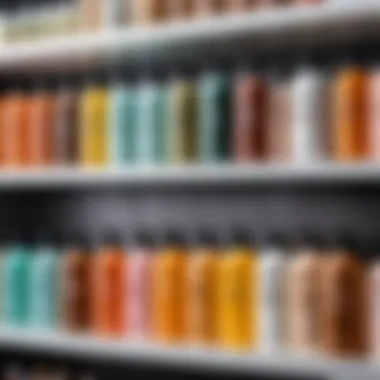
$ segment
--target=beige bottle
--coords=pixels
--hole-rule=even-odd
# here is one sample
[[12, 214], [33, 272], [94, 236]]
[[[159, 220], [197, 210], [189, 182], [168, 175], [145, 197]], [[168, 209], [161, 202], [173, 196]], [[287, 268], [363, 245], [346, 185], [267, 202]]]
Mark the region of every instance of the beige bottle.
[[368, 323], [368, 299], [366, 290], [367, 280], [366, 282], [367, 271], [364, 261], [359, 258], [356, 242], [349, 235], [343, 235], [334, 245], [333, 249], [326, 258], [323, 267], [321, 280], [322, 288], [321, 299], [322, 303], [321, 324], [321, 347], [324, 352], [329, 355], [341, 357], [356, 357], [365, 353], [367, 346], [367, 338], [366, 327]]
[[319, 309], [320, 275], [321, 255], [315, 243], [317, 238], [304, 234], [294, 248], [294, 252], [288, 264], [286, 271], [285, 312], [285, 340], [287, 349], [298, 354], [310, 354], [317, 350], [319, 339]]

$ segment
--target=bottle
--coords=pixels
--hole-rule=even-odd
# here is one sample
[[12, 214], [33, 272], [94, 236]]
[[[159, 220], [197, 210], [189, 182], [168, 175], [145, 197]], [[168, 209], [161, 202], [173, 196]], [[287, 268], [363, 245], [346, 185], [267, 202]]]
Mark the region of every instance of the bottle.
[[319, 349], [320, 335], [320, 312], [321, 308], [320, 295], [322, 252], [322, 245], [320, 237], [308, 232], [300, 233], [298, 240], [294, 246], [294, 250], [288, 264], [286, 274], [285, 297], [285, 343], [288, 350], [298, 354], [309, 354], [314, 353]]
[[260, 292], [259, 273], [259, 260], [253, 247], [250, 233], [243, 228], [236, 228], [232, 234], [231, 245], [226, 248], [226, 253], [221, 259], [218, 272], [218, 343], [223, 349], [244, 351], [258, 348], [259, 342], [260, 321], [259, 318], [259, 296]]
[[168, 97], [169, 97], [168, 103], [168, 137], [169, 141], [168, 145], [169, 159], [172, 163], [190, 163], [194, 161], [196, 157], [197, 144], [196, 127], [197, 104], [196, 97], [197, 93], [194, 81], [185, 72], [179, 74], [175, 73], [170, 81]]
[[79, 0], [79, 12], [80, 16], [79, 27], [80, 31], [86, 33], [94, 31], [99, 31], [102, 27], [102, 15], [104, 0]]
[[233, 156], [235, 161], [239, 163], [245, 163], [256, 160], [260, 161], [264, 159], [265, 155], [265, 143], [264, 139], [267, 128], [267, 118], [268, 114], [267, 109], [268, 93], [266, 81], [264, 76], [260, 74], [259, 66], [252, 70], [248, 65], [241, 70], [237, 74], [234, 81], [234, 98], [233, 102], [234, 114], [233, 143]]
[[321, 328], [321, 348], [327, 354], [336, 357], [358, 357], [364, 355], [368, 347], [367, 343], [368, 309], [368, 297], [366, 285], [368, 272], [364, 263], [358, 256], [358, 241], [350, 234], [343, 232], [333, 244], [332, 251], [326, 259], [322, 274], [322, 290], [321, 299], [322, 303]]
[[54, 142], [53, 146], [55, 163], [60, 166], [74, 166], [79, 164], [80, 154], [79, 103], [80, 99], [78, 82], [75, 78], [71, 77], [64, 80], [64, 81], [59, 88], [56, 101], [56, 111], [54, 123]]
[[212, 16], [222, 12], [225, 12], [228, 8], [228, 0], [195, 0], [195, 8], [198, 15], [203, 16]]
[[30, 269], [31, 259], [34, 253], [30, 245], [30, 238], [25, 238], [23, 243], [11, 246], [5, 264], [5, 276], [4, 280], [5, 300], [5, 318], [7, 325], [14, 327], [27, 327], [29, 322], [30, 310], [30, 290], [29, 286], [30, 282]]
[[366, 119], [365, 109], [367, 100], [366, 95], [367, 78], [366, 74], [352, 56], [353, 53], [349, 53], [345, 65], [339, 69], [335, 76], [332, 87], [332, 152], [334, 160], [340, 162], [348, 162], [359, 161], [365, 158], [367, 153], [365, 144], [366, 138]]
[[231, 101], [232, 103], [230, 81], [228, 75], [224, 69], [217, 71], [207, 70], [202, 74], [198, 84], [198, 133], [198, 150], [199, 160], [204, 163], [215, 163], [227, 161], [230, 157], [231, 149], [230, 145], [231, 139], [231, 128], [232, 118]]
[[114, 78], [110, 92], [109, 126], [110, 132], [109, 143], [110, 163], [114, 166], [118, 167], [133, 164], [137, 162], [137, 122], [136, 124], [138, 102], [137, 101], [137, 89], [135, 84], [130, 82], [129, 77], [124, 73], [117, 73]]
[[61, 283], [60, 287], [61, 291], [60, 304], [61, 322], [63, 330], [70, 333], [85, 333], [90, 331], [91, 325], [91, 275], [93, 259], [93, 252], [90, 244], [86, 238], [80, 234], [76, 233], [62, 245], [62, 255], [60, 279]]
[[261, 346], [261, 350], [266, 353], [280, 352], [284, 347], [285, 294], [284, 289], [285, 285], [287, 264], [286, 260], [287, 252], [289, 248], [286, 236], [278, 232], [272, 232], [260, 250], [260, 288], [261, 292], [260, 297], [260, 321], [261, 331], [260, 336]]
[[191, 0], [168, 0], [168, 13], [170, 17], [171, 20], [181, 20], [190, 18], [194, 15], [195, 7], [195, 1]]
[[181, 234], [175, 231], [169, 231], [165, 237], [165, 245], [160, 249], [154, 258], [152, 283], [153, 295], [152, 294], [153, 310], [152, 314], [153, 320], [153, 338], [161, 343], [172, 344], [183, 342], [186, 336], [186, 278], [187, 254], [184, 240]]
[[129, 328], [129, 335], [140, 340], [150, 340], [152, 333], [152, 295], [153, 289], [152, 285], [153, 265], [155, 250], [155, 242], [153, 236], [144, 230], [136, 232], [134, 246], [129, 250], [128, 262], [127, 287], [128, 310], [127, 321]]
[[317, 71], [313, 65], [313, 57], [308, 54], [302, 61], [301, 67], [297, 70], [293, 77], [291, 86], [293, 114], [293, 162], [297, 164], [311, 164], [327, 158], [328, 138], [328, 127], [327, 123], [328, 117], [327, 101], [328, 97], [327, 87], [327, 83], [323, 74], [321, 71]]
[[109, 95], [105, 83], [104, 77], [98, 75], [93, 78], [83, 91], [81, 102], [81, 114], [80, 118], [81, 122], [81, 141], [82, 161], [85, 166], [89, 168], [99, 168], [104, 167], [107, 163], [109, 155], [108, 149], [109, 145], [108, 139], [109, 101]]
[[168, 16], [168, 4], [167, 0], [141, 0], [133, 2], [133, 13], [134, 23], [143, 25], [147, 25], [162, 22], [166, 20]]
[[50, 238], [46, 238], [44, 235], [40, 235], [40, 240], [35, 242], [34, 246], [35, 256], [31, 259], [30, 270], [30, 325], [34, 328], [48, 330], [52, 330], [58, 328], [59, 309], [60, 283], [59, 278], [60, 264], [58, 247], [55, 246], [56, 241]]
[[216, 344], [217, 306], [217, 280], [218, 258], [218, 245], [217, 238], [212, 231], [205, 228], [198, 233], [196, 246], [192, 248], [188, 261], [187, 272], [187, 286], [188, 292], [187, 297], [187, 340], [193, 344], [203, 346], [212, 346]]
[[127, 330], [126, 319], [125, 315], [127, 298], [125, 293], [127, 277], [127, 258], [119, 236], [112, 233], [106, 235], [103, 245], [98, 251], [93, 261], [92, 274], [92, 300], [93, 332], [101, 336], [106, 337], [120, 338], [126, 334]]
[[162, 164], [166, 159], [167, 129], [167, 94], [165, 90], [165, 86], [157, 79], [154, 72], [148, 72], [138, 86], [137, 101], [136, 129], [137, 133], [137, 159], [139, 164]]
[[56, 114], [56, 97], [54, 91], [54, 84], [48, 80], [44, 80], [37, 88], [34, 94], [34, 99], [33, 104], [31, 107], [30, 120], [29, 151], [30, 152], [29, 163], [31, 167], [46, 167], [54, 165], [54, 158], [55, 154], [54, 149], [54, 125]]
[[[269, 101], [268, 106], [268, 126], [265, 138], [266, 143], [267, 161], [272, 162], [286, 163], [291, 162], [293, 145], [292, 141], [293, 131], [293, 124], [291, 86], [289, 75], [289, 69], [286, 61], [281, 63], [281, 68], [277, 66], [272, 67], [268, 75], [268, 97]], [[281, 61], [286, 59], [284, 56]]]

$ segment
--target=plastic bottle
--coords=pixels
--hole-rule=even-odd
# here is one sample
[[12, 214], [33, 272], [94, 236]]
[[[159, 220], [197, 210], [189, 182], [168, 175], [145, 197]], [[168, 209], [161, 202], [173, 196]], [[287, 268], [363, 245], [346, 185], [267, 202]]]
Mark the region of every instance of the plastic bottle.
[[231, 149], [230, 143], [232, 135], [231, 130], [232, 117], [231, 115], [232, 111], [231, 107], [232, 97], [230, 82], [228, 75], [224, 69], [214, 71], [208, 70], [203, 73], [198, 83], [198, 129], [197, 133], [198, 141], [198, 150], [199, 160], [204, 163], [213, 163], [224, 162], [230, 157]]
[[109, 138], [108, 124], [109, 118], [109, 95], [108, 90], [105, 85], [105, 78], [100, 75], [96, 75], [89, 83], [83, 91], [80, 109], [81, 107], [81, 139], [82, 163], [89, 168], [103, 168], [108, 162], [109, 154], [108, 150], [109, 146], [108, 138]]
[[261, 284], [260, 305], [260, 332], [261, 350], [266, 353], [280, 352], [284, 347], [285, 292], [284, 291], [286, 276], [286, 262], [287, 250], [289, 249], [287, 239], [283, 234], [274, 232], [270, 234], [267, 241], [260, 249], [260, 280]]
[[31, 259], [30, 270], [30, 292], [31, 296], [30, 301], [30, 325], [38, 329], [47, 329], [51, 330], [57, 328], [59, 320], [60, 275], [59, 277], [60, 267], [59, 251], [55, 241], [51, 238], [46, 238], [43, 234], [41, 240], [41, 234], [39, 240], [34, 244], [35, 256]]
[[60, 279], [61, 284], [60, 287], [61, 291], [60, 300], [60, 319], [63, 330], [72, 333], [82, 333], [89, 332], [91, 327], [91, 276], [93, 257], [92, 247], [86, 238], [76, 232], [73, 237], [67, 240], [62, 247], [62, 255]]
[[92, 299], [93, 331], [100, 336], [108, 337], [121, 338], [126, 332], [127, 327], [125, 314], [126, 308], [127, 295], [125, 291], [127, 278], [127, 259], [124, 248], [119, 237], [113, 233], [106, 235], [103, 245], [99, 249], [93, 261], [92, 274]]
[[5, 297], [5, 320], [8, 325], [14, 327], [27, 327], [30, 315], [30, 290], [29, 286], [30, 282], [30, 269], [31, 259], [34, 253], [30, 245], [30, 238], [25, 238], [23, 244], [12, 245], [9, 250], [9, 254], [4, 265], [5, 265], [4, 291]]
[[153, 264], [153, 256], [155, 253], [155, 241], [151, 234], [144, 230], [136, 232], [134, 245], [129, 249], [128, 262], [127, 288], [128, 296], [128, 308], [127, 323], [129, 327], [128, 334], [134, 338], [145, 340], [150, 340], [152, 333], [152, 293], [154, 290], [152, 286]]
[[191, 253], [188, 260], [187, 275], [188, 290], [187, 299], [187, 329], [188, 341], [193, 344], [203, 346], [212, 346], [216, 344], [217, 330], [217, 274], [219, 254], [217, 238], [212, 231], [205, 228], [198, 233], [196, 245], [192, 249]]
[[154, 339], [160, 342], [170, 344], [179, 343], [183, 342], [186, 336], [186, 278], [187, 256], [186, 248], [184, 245], [184, 240], [181, 234], [175, 231], [169, 231], [165, 237], [165, 244], [158, 252], [154, 259], [152, 284], [153, 294], [153, 310], [152, 314], [153, 318], [153, 333]]
[[236, 228], [232, 234], [231, 245], [226, 248], [226, 253], [221, 259], [218, 276], [218, 343], [223, 349], [244, 351], [258, 348], [259, 342], [260, 321], [259, 298], [260, 293], [259, 270], [259, 261], [252, 244], [250, 232], [242, 228]]

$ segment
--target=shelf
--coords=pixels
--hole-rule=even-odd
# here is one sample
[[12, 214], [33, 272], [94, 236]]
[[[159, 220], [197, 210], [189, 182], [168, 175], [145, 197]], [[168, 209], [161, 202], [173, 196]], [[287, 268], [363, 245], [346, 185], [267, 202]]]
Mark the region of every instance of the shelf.
[[155, 166], [133, 167], [122, 169], [98, 170], [72, 169], [54, 169], [23, 171], [0, 171], [0, 189], [8, 189], [29, 187], [36, 188], [56, 188], [117, 185], [127, 186], [146, 185], [226, 185], [231, 186], [245, 184], [284, 183], [318, 183], [322, 182], [333, 183], [380, 183], [380, 165], [364, 164], [343, 165], [325, 164], [299, 166], [289, 165], [207, 165], [153, 167]]
[[330, 379], [353, 379], [370, 380], [378, 379], [380, 375], [380, 367], [370, 362], [360, 361], [332, 361], [322, 358], [313, 358], [301, 356], [295, 356], [280, 354], [228, 353], [195, 348], [177, 347], [171, 348], [137, 342], [116, 342], [84, 336], [75, 337], [68, 335], [56, 333], [28, 333], [16, 330], [1, 330], [0, 335], [0, 348], [13, 349], [18, 351], [35, 352], [47, 352], [51, 354], [70, 356], [87, 360], [118, 361], [128, 364], [130, 362], [151, 365], [161, 365], [179, 368], [190, 368], [211, 371], [235, 372], [241, 374], [267, 373], [272, 374], [291, 375], [324, 376]]
[[325, 44], [337, 37], [348, 36], [349, 40], [360, 35], [372, 27], [378, 26], [380, 19], [380, 3], [376, 0], [330, 2], [320, 6], [292, 6], [287, 8], [274, 10], [262, 10], [246, 14], [229, 15], [213, 19], [197, 20], [185, 22], [175, 22], [160, 26], [127, 28], [94, 34], [62, 37], [3, 46], [0, 50], [0, 71], [14, 70], [55, 69], [95, 66], [104, 59], [114, 59], [123, 54], [123, 62], [129, 62], [137, 57], [143, 56], [147, 59], [167, 54], [182, 54], [193, 53], [192, 49], [199, 48], [203, 55], [212, 47], [218, 46], [224, 50], [227, 42], [236, 47], [236, 41], [247, 42], [249, 47], [262, 46], [267, 48], [274, 44], [290, 44], [298, 39], [304, 41], [308, 37]]

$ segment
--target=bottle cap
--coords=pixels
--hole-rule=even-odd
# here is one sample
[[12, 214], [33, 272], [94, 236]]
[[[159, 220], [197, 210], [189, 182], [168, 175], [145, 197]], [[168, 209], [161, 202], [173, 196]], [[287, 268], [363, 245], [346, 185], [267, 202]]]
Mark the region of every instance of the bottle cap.
[[182, 246], [186, 245], [186, 240], [184, 236], [181, 232], [174, 229], [170, 230], [169, 230], [165, 233], [165, 237], [164, 239], [166, 244], [169, 245]]
[[254, 241], [253, 235], [247, 228], [243, 227], [236, 227], [232, 229], [231, 237], [231, 241], [234, 245], [243, 246], [249, 246], [253, 245], [253, 241]]
[[213, 230], [206, 228], [201, 228], [198, 232], [196, 238], [196, 240], [199, 245], [206, 246], [217, 246], [218, 244], [218, 239], [217, 234]]

